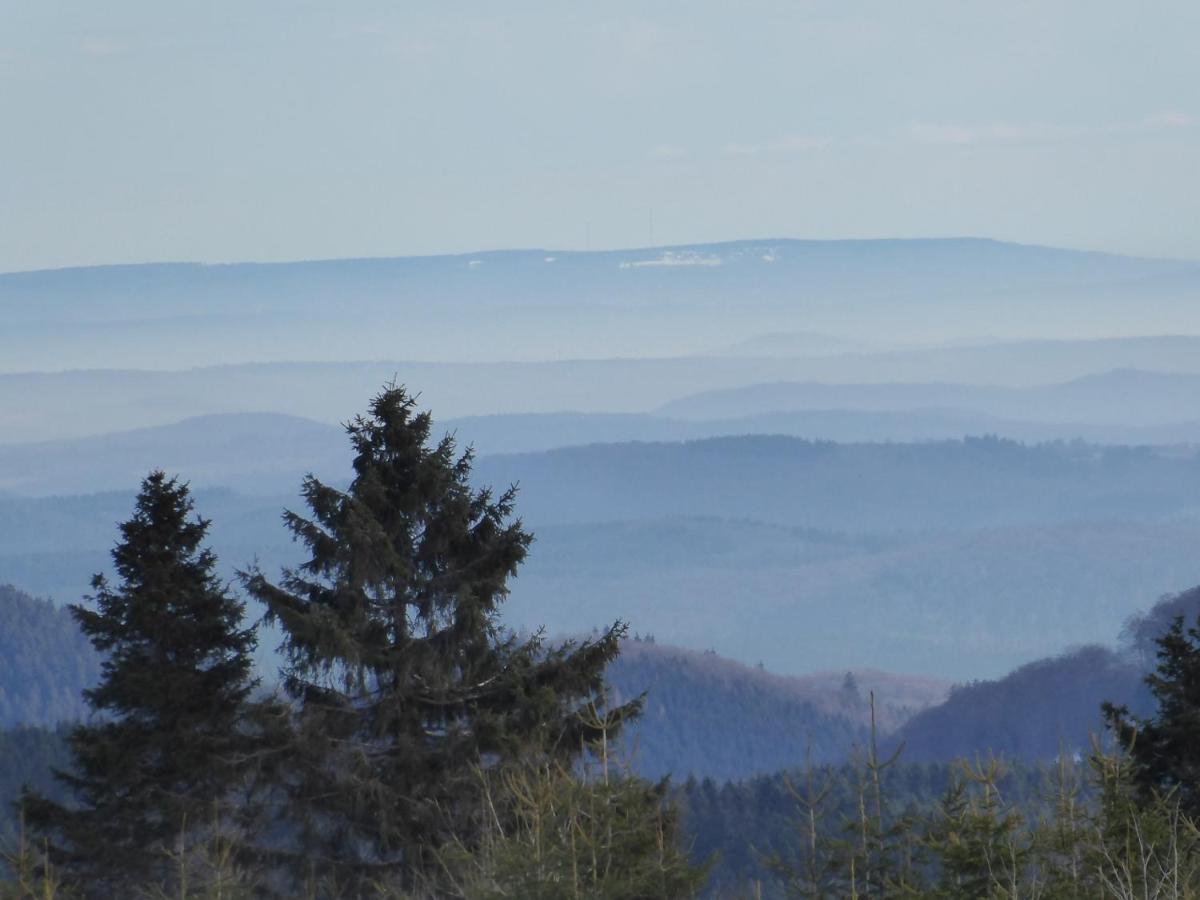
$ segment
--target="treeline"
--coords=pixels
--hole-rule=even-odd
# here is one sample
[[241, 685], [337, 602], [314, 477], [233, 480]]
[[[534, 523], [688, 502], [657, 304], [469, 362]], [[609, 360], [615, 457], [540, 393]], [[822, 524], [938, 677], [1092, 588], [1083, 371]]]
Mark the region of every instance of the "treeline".
[[722, 860], [713, 873], [708, 896], [770, 898], [916, 898], [938, 900], [1042, 898], [1064, 900], [1200, 897], [1200, 837], [1195, 810], [1175, 791], [1148, 791], [1139, 780], [1137, 764], [1127, 754], [1096, 749], [1086, 761], [1064, 760], [1049, 769], [1011, 768], [992, 758], [941, 765], [901, 765], [868, 756], [842, 767], [821, 767], [736, 785], [688, 784], [684, 793], [689, 828], [696, 837], [694, 852], [718, 851]]
[[[707, 888], [710, 896], [739, 896], [756, 884], [764, 897], [786, 897], [788, 876], [806, 870], [812, 862], [832, 866], [860, 821], [860, 800], [874, 800], [861, 794], [864, 788], [873, 788], [863, 756], [834, 765], [811, 765], [740, 781], [722, 783], [711, 779], [689, 779], [676, 787], [693, 859], [715, 859]], [[879, 773], [887, 827], [914, 831], [919, 823], [930, 820], [950, 789], [966, 779], [961, 763], [906, 763], [902, 756]], [[1053, 783], [1053, 768], [1007, 763], [996, 776], [996, 787], [1005, 804], [1031, 820], [1037, 816]], [[1070, 762], [1068, 770], [1073, 776], [1081, 771], [1081, 764]], [[836, 897], [831, 876], [824, 884]]]

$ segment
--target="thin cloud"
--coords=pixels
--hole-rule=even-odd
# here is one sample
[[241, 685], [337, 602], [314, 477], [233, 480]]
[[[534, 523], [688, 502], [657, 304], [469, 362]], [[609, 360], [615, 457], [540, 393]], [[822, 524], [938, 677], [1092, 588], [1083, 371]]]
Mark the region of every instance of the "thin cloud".
[[753, 157], [768, 154], [778, 154], [801, 153], [820, 149], [830, 146], [834, 141], [830, 138], [821, 136], [803, 135], [790, 135], [761, 144], [729, 143], [722, 148], [722, 155], [734, 157]]
[[650, 159], [658, 161], [669, 161], [679, 159], [687, 155], [686, 149], [678, 146], [668, 145], [659, 145], [651, 149], [647, 154]]
[[963, 145], [987, 143], [1011, 143], [1057, 139], [1077, 135], [1077, 131], [1056, 126], [1037, 123], [1021, 124], [999, 123], [982, 126], [968, 126], [956, 124], [915, 123], [908, 128], [909, 137], [921, 143]]
[[824, 148], [832, 144], [832, 139], [825, 137], [817, 137], [805, 135], [794, 135], [785, 137], [768, 145], [767, 150], [773, 152], [802, 152]]
[[1168, 110], [1152, 114], [1145, 117], [1142, 122], [1143, 127], [1147, 129], [1170, 128], [1178, 128], [1189, 127], [1196, 124], [1196, 118], [1186, 113], [1175, 110]]
[[761, 147], [757, 145], [752, 145], [735, 143], [731, 143], [722, 148], [722, 153], [727, 156], [742, 157], [749, 157], [757, 155], [761, 151]]
[[622, 24], [617, 35], [621, 49], [628, 56], [645, 59], [652, 59], [659, 51], [664, 43], [665, 31], [659, 25], [643, 19], [633, 19]]
[[342, 40], [359, 39], [373, 39], [385, 37], [389, 34], [383, 25], [375, 23], [360, 23], [340, 26], [334, 33], [335, 37]]
[[1070, 127], [1044, 123], [994, 123], [976, 126], [950, 123], [915, 123], [909, 126], [907, 134], [910, 139], [922, 143], [950, 145], [967, 145], [1042, 142], [1151, 132], [1160, 130], [1185, 128], [1197, 124], [1193, 116], [1177, 110], [1169, 110], [1148, 115], [1137, 121], [1116, 123], [1098, 126]]
[[128, 52], [128, 46], [120, 41], [104, 36], [90, 35], [84, 37], [80, 44], [80, 51], [86, 55], [97, 57], [107, 57], [121, 55]]

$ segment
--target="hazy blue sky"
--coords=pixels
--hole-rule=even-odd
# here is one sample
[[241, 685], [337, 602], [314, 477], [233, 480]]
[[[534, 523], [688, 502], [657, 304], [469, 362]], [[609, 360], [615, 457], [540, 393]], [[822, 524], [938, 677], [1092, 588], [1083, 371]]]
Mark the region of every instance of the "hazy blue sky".
[[80, 0], [0, 0], [0, 270], [118, 261], [273, 259], [429, 253], [515, 246], [603, 247], [771, 236], [815, 237], [974, 235], [1135, 253], [1200, 257], [1200, 4], [1193, 0], [995, 0], [564, 2], [412, 2]]

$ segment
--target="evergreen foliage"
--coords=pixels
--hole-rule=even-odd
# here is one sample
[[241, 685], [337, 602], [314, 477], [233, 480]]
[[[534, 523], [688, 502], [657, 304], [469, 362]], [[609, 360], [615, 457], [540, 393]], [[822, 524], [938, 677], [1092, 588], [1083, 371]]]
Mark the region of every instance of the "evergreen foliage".
[[1142, 719], [1131, 716], [1127, 707], [1105, 703], [1104, 712], [1117, 736], [1129, 749], [1135, 782], [1145, 795], [1172, 794], [1187, 814], [1194, 817], [1200, 814], [1200, 663], [1200, 617], [1194, 626], [1185, 628], [1183, 616], [1176, 616], [1167, 630], [1157, 638], [1157, 667], [1144, 680], [1158, 704], [1154, 717]]
[[121, 526], [121, 539], [111, 555], [121, 582], [115, 587], [99, 574], [94, 580], [93, 606], [70, 607], [81, 628], [104, 658], [100, 683], [83, 694], [95, 716], [69, 731], [72, 766], [56, 773], [75, 801], [69, 806], [31, 792], [23, 800], [31, 827], [54, 841], [52, 855], [72, 880], [88, 885], [88, 894], [118, 896], [122, 886], [144, 880], [170, 882], [166, 856], [206, 837], [213, 818], [232, 808], [232, 794], [242, 783], [247, 737], [240, 726], [243, 707], [253, 686], [250, 656], [256, 641], [252, 630], [241, 628], [244, 609], [214, 574], [215, 556], [201, 547], [210, 523], [194, 514], [187, 486], [156, 471], [144, 479], [133, 516]]
[[524, 639], [501, 630], [496, 613], [532, 539], [513, 515], [515, 487], [498, 494], [470, 486], [472, 451], [458, 452], [451, 436], [431, 443], [431, 418], [402, 387], [391, 386], [374, 398], [369, 415], [357, 417], [346, 427], [355, 452], [353, 481], [344, 492], [309, 476], [302, 487], [311, 518], [287, 511], [285, 523], [310, 558], [274, 585], [257, 569], [245, 574], [245, 584], [283, 631], [284, 685], [296, 708], [294, 745], [286, 768], [278, 770], [279, 807], [292, 850], [311, 874], [349, 888], [376, 878], [407, 884], [432, 867], [435, 849], [451, 842], [471, 843], [478, 813], [475, 768], [537, 752], [568, 761], [600, 733], [615, 734], [622, 720], [638, 712], [640, 700], [599, 712], [605, 665], [617, 655], [624, 626], [615, 625], [596, 639], [549, 648], [538, 635]]

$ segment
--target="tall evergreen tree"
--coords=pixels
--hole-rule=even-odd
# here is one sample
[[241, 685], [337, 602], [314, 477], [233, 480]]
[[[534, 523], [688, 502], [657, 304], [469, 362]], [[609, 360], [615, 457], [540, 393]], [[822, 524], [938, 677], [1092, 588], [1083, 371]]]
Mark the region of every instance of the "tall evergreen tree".
[[595, 640], [547, 648], [539, 635], [522, 639], [500, 627], [497, 612], [532, 539], [513, 515], [514, 487], [498, 495], [470, 486], [472, 451], [458, 452], [452, 436], [431, 443], [431, 418], [402, 387], [391, 386], [374, 398], [368, 416], [359, 416], [346, 427], [355, 452], [353, 481], [344, 492], [309, 476], [302, 487], [312, 518], [287, 511], [285, 524], [307, 549], [309, 559], [274, 585], [258, 570], [246, 574], [246, 586], [283, 630], [284, 685], [297, 706], [296, 752], [280, 775], [284, 810], [296, 851], [317, 876], [330, 876], [352, 887], [380, 877], [407, 885], [430, 864], [438, 847], [450, 841], [468, 843], [478, 813], [478, 770], [527, 753], [573, 758], [596, 733], [614, 734], [621, 720], [641, 707], [638, 701], [597, 715], [606, 665], [617, 654], [623, 627], [617, 624]]
[[75, 605], [70, 608], [84, 633], [104, 656], [100, 684], [84, 693], [95, 716], [69, 733], [73, 767], [57, 775], [75, 797], [75, 804], [61, 805], [30, 793], [23, 798], [29, 823], [50, 838], [63, 870], [89, 894], [120, 897], [124, 885], [168, 882], [191, 844], [210, 839], [214, 820], [231, 811], [229, 802], [243, 777], [245, 738], [240, 726], [241, 712], [255, 683], [252, 677], [253, 630], [242, 627], [244, 607], [216, 576], [214, 553], [202, 547], [210, 522], [195, 516], [187, 485], [156, 471], [143, 481], [132, 518], [120, 526], [121, 538], [112, 554], [120, 585], [113, 587], [102, 574], [93, 578], [93, 606]]
[[1173, 792], [1183, 811], [1194, 819], [1200, 817], [1200, 618], [1195, 626], [1185, 628], [1183, 616], [1177, 616], [1164, 634], [1157, 638], [1157, 663], [1155, 671], [1146, 676], [1145, 681], [1158, 705], [1156, 714], [1150, 719], [1139, 719], [1131, 716], [1127, 708], [1106, 703], [1103, 708], [1106, 720], [1131, 757], [1133, 780], [1145, 796]]

